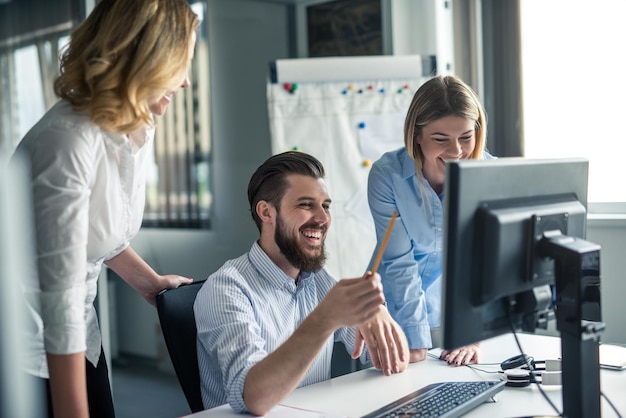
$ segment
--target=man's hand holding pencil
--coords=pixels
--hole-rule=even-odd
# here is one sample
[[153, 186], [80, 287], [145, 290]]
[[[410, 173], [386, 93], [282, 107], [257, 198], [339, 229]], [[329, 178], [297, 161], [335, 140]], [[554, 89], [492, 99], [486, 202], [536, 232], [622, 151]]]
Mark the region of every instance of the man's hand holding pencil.
[[[383, 308], [375, 318], [362, 325], [357, 326], [357, 337], [352, 357], [359, 358], [364, 343], [367, 347], [373, 364], [376, 369], [382, 370], [385, 375], [402, 372], [406, 369], [409, 363], [409, 352], [407, 340], [401, 328], [393, 319], [386, 308]], [[390, 220], [383, 240], [379, 249], [371, 270], [364, 275], [364, 279], [373, 279], [380, 283], [380, 276], [376, 273], [381, 260], [396, 218], [398, 213], [394, 212]]]

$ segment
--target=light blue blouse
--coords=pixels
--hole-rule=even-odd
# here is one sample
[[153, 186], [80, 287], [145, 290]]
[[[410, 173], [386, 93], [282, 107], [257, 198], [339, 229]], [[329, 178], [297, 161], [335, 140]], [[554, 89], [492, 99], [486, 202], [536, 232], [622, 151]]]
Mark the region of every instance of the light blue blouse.
[[414, 161], [408, 154], [405, 148], [386, 153], [372, 165], [368, 181], [368, 199], [375, 225], [378, 244], [374, 253], [375, 255], [383, 238], [392, 213], [396, 210], [398, 214], [377, 272], [382, 276], [383, 287], [389, 310], [393, 318], [400, 324], [406, 335], [411, 349], [432, 348], [430, 328], [439, 326], [441, 319], [441, 282], [443, 247], [443, 212], [442, 195], [437, 195], [423, 176], [417, 176]]
[[[398, 215], [378, 269], [382, 279], [384, 292], [391, 315], [400, 325], [406, 334], [410, 349], [432, 348], [430, 329], [441, 325], [441, 296], [443, 256], [443, 194], [437, 195], [425, 178], [421, 175], [416, 175], [415, 163], [404, 148], [388, 152], [372, 165], [368, 180], [368, 199], [376, 230], [377, 243], [370, 267], [381, 243], [392, 213], [397, 210]], [[485, 151], [484, 158], [489, 159], [495, 158]]]

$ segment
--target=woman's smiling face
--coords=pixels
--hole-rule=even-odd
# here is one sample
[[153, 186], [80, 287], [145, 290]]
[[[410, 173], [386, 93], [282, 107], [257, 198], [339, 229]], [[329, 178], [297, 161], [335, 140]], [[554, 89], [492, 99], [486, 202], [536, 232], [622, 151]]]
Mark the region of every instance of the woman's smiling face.
[[452, 160], [468, 159], [476, 146], [475, 127], [475, 121], [456, 116], [446, 116], [425, 125], [417, 138], [417, 142], [421, 149], [423, 156], [423, 174], [431, 186], [438, 194], [442, 192], [445, 179], [445, 161]]

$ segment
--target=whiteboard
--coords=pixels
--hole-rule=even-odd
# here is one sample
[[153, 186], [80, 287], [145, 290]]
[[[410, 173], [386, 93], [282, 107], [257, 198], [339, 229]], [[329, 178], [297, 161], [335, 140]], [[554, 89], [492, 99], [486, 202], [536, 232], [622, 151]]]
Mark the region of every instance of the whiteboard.
[[[385, 57], [385, 66], [375, 57], [370, 67], [364, 57], [323, 59], [294, 59], [287, 77], [278, 76], [267, 84], [268, 111], [273, 154], [291, 150], [299, 150], [317, 157], [326, 168], [326, 182], [332, 202], [331, 208], [332, 224], [326, 242], [328, 259], [325, 268], [336, 278], [360, 277], [366, 270], [376, 245], [375, 229], [367, 201], [367, 180], [371, 164], [387, 151], [403, 147], [403, 128], [405, 116], [414, 93], [430, 76], [424, 76], [420, 57]], [[359, 68], [368, 69], [378, 66], [379, 76], [368, 70], [367, 79], [354, 72], [353, 80], [343, 80], [350, 72], [345, 70]], [[404, 71], [404, 78], [398, 78], [398, 72], [393, 63], [402, 68], [412, 62], [410, 71]], [[296, 67], [303, 73], [301, 77], [291, 69]], [[280, 73], [281, 66], [278, 62], [276, 68]], [[386, 73], [384, 66], [393, 70]], [[311, 75], [317, 73], [319, 80]]]

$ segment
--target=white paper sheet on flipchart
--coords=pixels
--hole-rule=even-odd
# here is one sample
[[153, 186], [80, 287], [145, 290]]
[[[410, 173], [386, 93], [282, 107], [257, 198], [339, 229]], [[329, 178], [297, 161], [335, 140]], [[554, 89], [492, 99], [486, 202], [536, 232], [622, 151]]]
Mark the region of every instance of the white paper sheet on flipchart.
[[367, 185], [362, 185], [354, 194], [350, 200], [346, 203], [345, 207], [346, 213], [349, 213], [360, 222], [369, 230], [374, 231], [375, 227], [369, 207], [367, 196]]
[[[357, 140], [360, 152], [364, 159], [374, 162], [380, 158], [385, 152], [399, 148], [404, 145], [403, 136], [403, 114], [398, 114], [394, 115], [368, 115], [362, 118], [363, 127], [357, 130]], [[358, 189], [348, 201], [345, 206], [346, 212], [352, 214], [352, 216], [364, 224], [369, 229], [374, 230], [374, 225], [367, 198], [367, 183], [362, 183]]]
[[400, 148], [404, 145], [403, 134], [403, 128], [404, 114], [396, 114], [387, 115], [369, 115], [362, 117], [363, 127], [357, 130], [357, 139], [359, 148], [363, 157], [373, 162], [377, 160], [387, 151]]
[[385, 152], [402, 147], [404, 119], [414, 92], [426, 79], [383, 79], [346, 82], [301, 82], [296, 92], [291, 93], [281, 84], [267, 84], [268, 108], [273, 154], [291, 149], [298, 149], [318, 157], [325, 165], [328, 190], [333, 200], [333, 226], [326, 240], [327, 253], [326, 270], [335, 277], [357, 277], [365, 270], [376, 244], [374, 226], [367, 200], [367, 178], [370, 165]]
[[[329, 191], [333, 199], [333, 217], [335, 221], [326, 241], [327, 255], [326, 269], [335, 277], [357, 277], [365, 270], [375, 247], [376, 239], [373, 222], [367, 201], [367, 177], [370, 164], [377, 160], [384, 152], [399, 148], [403, 145], [403, 132], [404, 118], [414, 92], [423, 80], [386, 80], [354, 83], [354, 89], [363, 88], [363, 94], [353, 90], [345, 96], [341, 91], [350, 84], [341, 82], [321, 83], [304, 83], [293, 96], [280, 85], [268, 84], [268, 105], [273, 154], [295, 148], [318, 157], [325, 165]], [[371, 85], [376, 85], [371, 90], [366, 88]]]

